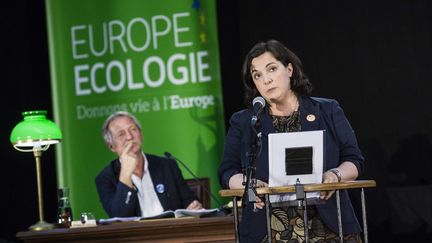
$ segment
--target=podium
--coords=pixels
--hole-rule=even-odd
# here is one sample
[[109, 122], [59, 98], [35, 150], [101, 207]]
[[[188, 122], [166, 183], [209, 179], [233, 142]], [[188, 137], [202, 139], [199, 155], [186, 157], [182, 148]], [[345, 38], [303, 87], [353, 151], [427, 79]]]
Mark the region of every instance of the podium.
[[[336, 191], [337, 212], [339, 233], [340, 242], [343, 242], [343, 233], [342, 218], [340, 204], [340, 190], [361, 188], [361, 203], [363, 223], [364, 241], [368, 243], [368, 237], [365, 200], [364, 189], [376, 187], [376, 182], [373, 180], [358, 180], [354, 181], [350, 181], [335, 183], [313, 184], [305, 184], [277, 187], [266, 187], [256, 188], [257, 195], [265, 196], [265, 206], [267, 221], [267, 234], [269, 238], [269, 242], [271, 242], [271, 223], [270, 219], [271, 215], [270, 206], [270, 195], [272, 194], [297, 193], [297, 198], [306, 209], [307, 204], [306, 195], [308, 192], [327, 191]], [[233, 203], [234, 222], [236, 242], [239, 242], [239, 219], [237, 202], [239, 198], [243, 197], [244, 189], [228, 189], [218, 191], [221, 197], [232, 197]], [[309, 242], [308, 233], [308, 228], [305, 226], [305, 239], [306, 243]], [[307, 221], [307, 209], [304, 212], [304, 221]]]

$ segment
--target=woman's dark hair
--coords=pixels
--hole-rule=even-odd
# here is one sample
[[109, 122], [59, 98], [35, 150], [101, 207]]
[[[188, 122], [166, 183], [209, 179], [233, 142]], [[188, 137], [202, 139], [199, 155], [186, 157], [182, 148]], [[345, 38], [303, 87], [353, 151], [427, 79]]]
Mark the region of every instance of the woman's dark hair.
[[265, 52], [269, 52], [279, 61], [286, 67], [290, 62], [293, 67], [293, 74], [290, 82], [290, 86], [294, 93], [298, 96], [304, 95], [305, 96], [310, 96], [312, 89], [312, 85], [307, 77], [303, 72], [302, 64], [300, 59], [290, 50], [286, 47], [280, 42], [275, 40], [268, 40], [270, 41], [257, 43], [248, 53], [243, 64], [242, 73], [243, 83], [245, 87], [245, 101], [248, 106], [251, 106], [252, 101], [259, 93], [252, 79], [251, 74], [251, 63], [253, 59], [265, 53]]

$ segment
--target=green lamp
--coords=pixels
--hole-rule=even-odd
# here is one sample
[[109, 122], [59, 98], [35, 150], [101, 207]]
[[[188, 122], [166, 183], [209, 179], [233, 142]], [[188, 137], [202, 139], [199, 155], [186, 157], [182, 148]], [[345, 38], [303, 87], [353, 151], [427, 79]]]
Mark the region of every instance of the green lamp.
[[40, 167], [42, 152], [47, 150], [51, 144], [55, 144], [60, 142], [62, 138], [62, 134], [58, 126], [53, 122], [47, 119], [46, 118], [47, 111], [41, 110], [36, 111], [27, 111], [22, 113], [23, 117], [23, 121], [19, 122], [12, 131], [10, 136], [10, 140], [14, 148], [22, 152], [33, 152], [36, 162], [36, 163], [38, 198], [39, 222], [29, 227], [30, 230], [41, 230], [52, 229], [53, 225], [46, 222], [44, 220], [42, 193], [41, 169]]

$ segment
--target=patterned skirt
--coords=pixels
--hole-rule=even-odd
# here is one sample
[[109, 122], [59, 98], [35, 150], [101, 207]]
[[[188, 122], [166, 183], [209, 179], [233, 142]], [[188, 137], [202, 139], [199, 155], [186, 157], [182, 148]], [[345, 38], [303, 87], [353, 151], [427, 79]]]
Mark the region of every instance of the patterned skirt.
[[[301, 243], [305, 240], [304, 227], [304, 209], [301, 207], [272, 207], [271, 221], [272, 243]], [[308, 225], [309, 243], [334, 243], [339, 242], [339, 235], [330, 230], [323, 222], [315, 206], [311, 205], [307, 206], [308, 220]], [[351, 243], [360, 243], [362, 242], [360, 234], [351, 234], [349, 235], [344, 235], [344, 242]], [[268, 236], [262, 239], [261, 243], [268, 243]]]

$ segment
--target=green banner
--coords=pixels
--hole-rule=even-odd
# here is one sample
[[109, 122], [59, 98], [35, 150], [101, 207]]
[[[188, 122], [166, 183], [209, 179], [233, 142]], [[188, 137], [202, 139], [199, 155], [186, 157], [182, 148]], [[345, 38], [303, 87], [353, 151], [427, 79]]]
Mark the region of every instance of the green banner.
[[[100, 170], [116, 157], [104, 144], [101, 131], [102, 122], [113, 112], [123, 110], [131, 112], [141, 121], [143, 128], [143, 151], [161, 156], [168, 151], [186, 163], [194, 173], [201, 177], [210, 177], [212, 188], [213, 193], [219, 190], [216, 173], [223, 147], [224, 126], [216, 19], [215, 0], [146, 0], [46, 0], [54, 117], [63, 132], [64, 140], [57, 147], [57, 163], [58, 187], [70, 187], [72, 205], [75, 216], [84, 211], [94, 212], [98, 218], [106, 217], [98, 198], [94, 178]], [[179, 164], [185, 178], [191, 178], [188, 172]]]

